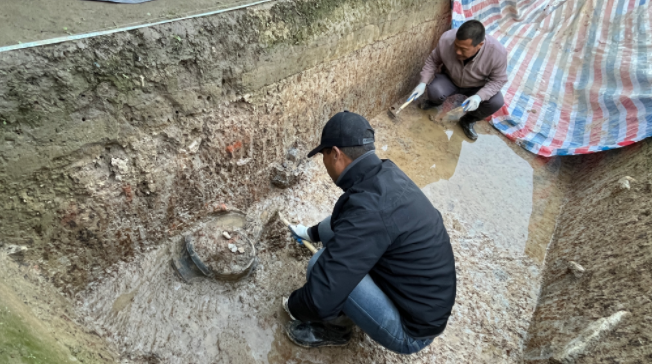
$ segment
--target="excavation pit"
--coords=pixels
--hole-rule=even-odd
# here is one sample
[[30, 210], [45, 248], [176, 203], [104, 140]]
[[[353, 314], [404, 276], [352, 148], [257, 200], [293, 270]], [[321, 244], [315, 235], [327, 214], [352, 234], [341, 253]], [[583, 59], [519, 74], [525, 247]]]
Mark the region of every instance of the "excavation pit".
[[[0, 342], [0, 362], [51, 356], [100, 363], [431, 363], [541, 363], [565, 359], [567, 345], [596, 327], [614, 330], [598, 332], [601, 342], [585, 344], [585, 363], [599, 362], [612, 353], [632, 362], [650, 354], [650, 309], [649, 242], [652, 146], [648, 140], [617, 151], [586, 156], [543, 158], [529, 153], [484, 122], [476, 123], [479, 139], [471, 143], [454, 120], [441, 121], [448, 108], [421, 110], [417, 100], [401, 111], [399, 124], [386, 115], [389, 105], [401, 105], [417, 82], [420, 68], [441, 33], [450, 27], [450, 1], [324, 1], [274, 1], [234, 11], [0, 54], [0, 278], [0, 318], [30, 328], [26, 342], [39, 342], [54, 348], [52, 354], [18, 345], [22, 337]], [[455, 253], [458, 278], [458, 296], [447, 330], [422, 352], [409, 358], [385, 351], [358, 330], [349, 346], [308, 351], [289, 343], [282, 329], [288, 319], [280, 300], [305, 283], [305, 269], [311, 254], [292, 240], [286, 228], [275, 219], [279, 210], [293, 222], [311, 226], [328, 216], [342, 191], [334, 185], [318, 158], [306, 159], [307, 152], [318, 144], [324, 122], [344, 108], [366, 116], [376, 131], [376, 153], [395, 162], [420, 188], [442, 215]], [[238, 271], [255, 253], [257, 264], [239, 281], [201, 278], [188, 285], [177, 277], [169, 263], [180, 256], [187, 236], [216, 248], [223, 257], [238, 258], [215, 265], [221, 273]], [[253, 245], [251, 253], [233, 253], [228, 244], [244, 249], [246, 239]], [[212, 253], [193, 248], [208, 264]]]

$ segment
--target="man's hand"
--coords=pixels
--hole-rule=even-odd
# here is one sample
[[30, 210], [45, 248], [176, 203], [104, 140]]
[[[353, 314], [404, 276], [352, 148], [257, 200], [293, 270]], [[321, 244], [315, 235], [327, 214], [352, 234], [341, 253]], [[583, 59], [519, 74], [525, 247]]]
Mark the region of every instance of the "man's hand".
[[478, 95], [474, 95], [468, 98], [462, 103], [463, 109], [465, 112], [474, 111], [478, 108], [481, 101], [482, 101], [480, 96]]
[[411, 101], [416, 99], [422, 95], [424, 94], [426, 87], [426, 83], [419, 83], [417, 87], [414, 89], [412, 93], [408, 99], [408, 101]]
[[300, 225], [289, 225], [290, 230], [292, 234], [292, 237], [300, 243], [304, 240], [309, 242], [313, 242], [312, 241], [308, 233], [308, 229], [306, 226], [302, 225], [298, 224]]

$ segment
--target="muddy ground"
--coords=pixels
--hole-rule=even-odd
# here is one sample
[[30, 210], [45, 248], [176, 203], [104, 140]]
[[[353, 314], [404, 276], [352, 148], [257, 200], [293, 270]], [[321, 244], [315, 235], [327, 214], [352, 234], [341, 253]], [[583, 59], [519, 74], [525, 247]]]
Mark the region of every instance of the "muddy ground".
[[449, 26], [447, 0], [376, 0], [363, 2], [344, 0], [281, 1], [216, 16], [190, 19], [134, 31], [0, 54], [0, 134], [0, 202], [4, 212], [0, 224], [4, 241], [27, 247], [24, 258], [38, 264], [70, 296], [104, 276], [117, 261], [128, 261], [215, 214], [223, 202], [243, 210], [266, 197], [272, 185], [284, 187], [296, 183], [294, 171], [284, 169], [292, 148], [304, 152], [318, 139], [320, 126], [332, 113], [346, 108], [373, 115], [399, 95], [407, 93], [436, 36]]
[[377, 131], [378, 155], [394, 159], [420, 185], [436, 207], [442, 211], [454, 248], [458, 271], [458, 297], [447, 331], [424, 351], [408, 358], [384, 350], [359, 331], [347, 347], [306, 350], [289, 343], [282, 329], [288, 318], [281, 308], [281, 299], [303, 284], [306, 265], [311, 254], [294, 243], [274, 218], [278, 210], [308, 226], [327, 216], [341, 192], [329, 179], [318, 158], [306, 164], [302, 180], [291, 188], [276, 191], [268, 198], [246, 210], [248, 222], [254, 222], [251, 232], [257, 239], [259, 264], [253, 275], [235, 284], [209, 280], [189, 285], [177, 279], [170, 266], [170, 258], [176, 255], [181, 241], [171, 241], [129, 263], [119, 263], [108, 272], [109, 277], [76, 296], [74, 305], [85, 326], [105, 339], [118, 351], [123, 363], [204, 363], [306, 363], [323, 362], [358, 363], [439, 362], [444, 363], [521, 362], [521, 350], [537, 299], [542, 260], [531, 245], [545, 246], [552, 235], [530, 234], [532, 228], [551, 232], [560, 207], [564, 176], [555, 159], [544, 162], [515, 146], [485, 123], [478, 126], [480, 140], [472, 142], [465, 138], [459, 126], [430, 121], [429, 115], [437, 111], [424, 112], [413, 107], [405, 111], [399, 124], [383, 113], [370, 121]]
[[119, 4], [96, 1], [68, 0], [32, 0], [28, 1], [14, 0], [3, 0], [0, 4], [0, 46], [4, 46], [41, 40], [87, 33], [155, 22], [214, 11], [255, 2], [247, 0], [187, 0], [183, 1], [171, 0], [158, 0], [140, 4]]

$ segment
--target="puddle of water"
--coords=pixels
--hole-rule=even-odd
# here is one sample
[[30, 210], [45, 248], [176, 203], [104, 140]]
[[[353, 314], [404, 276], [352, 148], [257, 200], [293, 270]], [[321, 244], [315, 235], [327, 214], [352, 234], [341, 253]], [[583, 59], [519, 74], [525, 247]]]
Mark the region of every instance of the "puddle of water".
[[483, 232], [493, 237], [496, 243], [517, 255], [523, 253], [528, 235], [528, 228], [532, 207], [533, 183], [533, 170], [529, 163], [521, 158], [497, 135], [482, 135], [474, 144], [463, 143], [455, 174], [448, 180], [442, 180], [429, 184], [423, 188], [424, 193], [442, 213], [453, 213], [471, 224], [475, 232]]
[[465, 137], [460, 127], [454, 123], [437, 123], [430, 121], [428, 114], [418, 109], [409, 107], [401, 112], [399, 122], [395, 122], [383, 113], [373, 120], [373, 126], [377, 129], [376, 133], [377, 145], [383, 145], [377, 152], [380, 157], [390, 159], [412, 178], [420, 188], [438, 180], [451, 178], [454, 174]]
[[[501, 245], [515, 254], [526, 254], [542, 264], [563, 200], [564, 183], [560, 170], [561, 164], [559, 158], [544, 158], [536, 156], [515, 145], [485, 122], [476, 123], [476, 130], [481, 135], [475, 143], [466, 138], [459, 124], [437, 120], [438, 109], [423, 111], [411, 104], [401, 115], [397, 123], [382, 113], [371, 121], [377, 131], [378, 145], [384, 145], [377, 153], [382, 158], [388, 158], [395, 162], [416, 184], [420, 186], [440, 211], [455, 214], [473, 225], [477, 230], [491, 235]], [[453, 107], [447, 104], [441, 112]]]

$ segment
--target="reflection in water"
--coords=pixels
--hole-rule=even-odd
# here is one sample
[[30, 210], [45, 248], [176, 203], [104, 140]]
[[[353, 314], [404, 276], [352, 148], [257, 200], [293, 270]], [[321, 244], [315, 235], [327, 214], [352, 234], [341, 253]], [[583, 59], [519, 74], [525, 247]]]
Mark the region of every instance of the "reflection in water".
[[449, 179], [432, 183], [423, 188], [424, 193], [442, 213], [455, 213], [460, 219], [470, 222], [475, 230], [491, 235], [497, 244], [517, 254], [523, 253], [528, 234], [528, 224], [532, 211], [533, 177], [532, 168], [529, 163], [518, 156], [498, 135], [482, 135], [474, 144], [463, 143], [455, 174]]
[[376, 144], [378, 148], [378, 155], [382, 158], [388, 158], [398, 165], [404, 172], [410, 176], [419, 187], [423, 187], [435, 181], [442, 179], [448, 179], [454, 174], [462, 145], [465, 137], [460, 127], [453, 123], [435, 123], [429, 120], [428, 114], [414, 107], [402, 110], [398, 122], [393, 121], [384, 113], [373, 119], [372, 124], [376, 129]]

